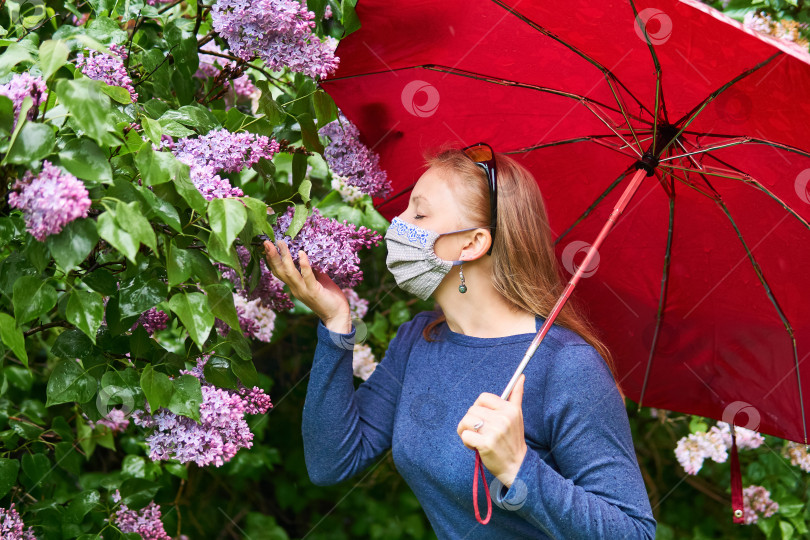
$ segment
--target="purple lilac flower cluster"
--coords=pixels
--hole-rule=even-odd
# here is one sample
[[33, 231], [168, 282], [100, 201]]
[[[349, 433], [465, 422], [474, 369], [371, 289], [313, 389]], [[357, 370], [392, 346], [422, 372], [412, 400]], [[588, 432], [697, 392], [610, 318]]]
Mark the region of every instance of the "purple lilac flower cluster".
[[[171, 537], [167, 534], [161, 521], [162, 513], [159, 505], [155, 504], [153, 500], [147, 506], [139, 510], [130, 510], [126, 504], [120, 504], [112, 519], [113, 522], [122, 533], [137, 533], [145, 540], [171, 540]], [[117, 503], [122, 499], [118, 489], [112, 496], [112, 500]]]
[[243, 387], [235, 391], [216, 387], [204, 381], [203, 370], [208, 357], [201, 357], [193, 370], [181, 370], [181, 373], [193, 375], [201, 379], [203, 400], [200, 406], [200, 423], [188, 417], [178, 415], [164, 408], [151, 415], [148, 403], [145, 411], [140, 410], [133, 412], [133, 420], [136, 425], [155, 430], [145, 438], [150, 447], [150, 458], [154, 461], [175, 459], [183, 463], [191, 461], [202, 467], [212, 464], [218, 467], [231, 460], [239, 449], [252, 447], [253, 435], [245, 419], [245, 414], [262, 414], [272, 407], [269, 396], [257, 387], [250, 389]]
[[363, 226], [357, 227], [345, 220], [341, 223], [334, 219], [322, 216], [316, 207], [308, 217], [294, 240], [285, 234], [291, 223], [295, 207], [289, 207], [285, 213], [279, 216], [273, 231], [277, 240], [284, 240], [288, 246], [294, 262], [298, 264], [298, 250], [304, 250], [313, 268], [325, 273], [331, 277], [340, 288], [352, 288], [363, 280], [363, 274], [359, 267], [358, 251], [363, 248], [369, 248], [378, 244], [382, 237], [379, 233]]
[[337, 69], [340, 60], [334, 55], [334, 45], [330, 42], [324, 42], [312, 31], [315, 27], [314, 12], [307, 10], [305, 3], [294, 0], [264, 0], [253, 2], [246, 0], [217, 0], [212, 10], [213, 27], [227, 42], [232, 53], [248, 62], [258, 55], [270, 70], [280, 70], [286, 67], [295, 72], [301, 72], [313, 78], [323, 78]]
[[24, 531], [24, 523], [12, 502], [8, 510], [0, 508], [0, 537], [4, 540], [37, 540], [31, 527]]
[[16, 181], [8, 198], [9, 206], [23, 210], [27, 230], [39, 241], [44, 241], [47, 236], [59, 233], [65, 225], [80, 217], [86, 217], [91, 203], [88, 192], [83, 183], [74, 176], [61, 170], [46, 160], [40, 173], [36, 175], [28, 171], [21, 180]]
[[[261, 300], [258, 298], [249, 301], [239, 294], [234, 292], [233, 297], [238, 317], [241, 330], [248, 337], [256, 339], [265, 342], [270, 342], [274, 329], [276, 316], [275, 312], [261, 304]], [[227, 336], [230, 331], [230, 327], [223, 321], [216, 319], [215, 324], [218, 331], [222, 336]]]
[[88, 426], [92, 429], [99, 425], [108, 427], [112, 433], [124, 432], [129, 425], [129, 420], [126, 412], [122, 409], [116, 408], [112, 408], [106, 415], [96, 422], [89, 420], [87, 422]]
[[767, 518], [773, 515], [779, 508], [779, 504], [771, 499], [769, 490], [762, 486], [754, 485], [749, 485], [743, 490], [744, 514], [744, 522], [749, 525], [757, 522], [760, 517]]
[[266, 136], [246, 132], [232, 133], [225, 129], [218, 129], [200, 137], [178, 139], [174, 144], [173, 152], [180, 161], [190, 166], [190, 173], [192, 182], [207, 200], [229, 197], [239, 197], [244, 195], [241, 189], [232, 186], [228, 180], [220, 177], [217, 172], [238, 172], [257, 163], [262, 158], [271, 159], [281, 148], [277, 141]]
[[122, 87], [128, 91], [132, 102], [137, 101], [138, 95], [133, 87], [132, 80], [126, 70], [124, 63], [128, 56], [124, 45], [111, 45], [110, 50], [113, 54], [100, 53], [92, 50], [88, 50], [88, 56], [77, 56], [76, 66], [84, 75], [92, 79], [101, 81], [109, 85]]
[[330, 141], [325, 150], [324, 155], [328, 165], [333, 174], [342, 178], [345, 184], [356, 187], [361, 191], [375, 197], [386, 197], [392, 190], [391, 184], [387, 177], [387, 173], [379, 168], [379, 155], [371, 150], [359, 140], [359, 129], [340, 113], [339, 119], [325, 125], [319, 129], [319, 134], [329, 137]]
[[26, 72], [22, 73], [14, 74], [9, 82], [0, 86], [0, 95], [4, 95], [12, 101], [13, 105], [15, 119], [13, 124], [16, 126], [21, 107], [25, 97], [30, 96], [33, 101], [32, 106], [28, 113], [28, 119], [34, 120], [39, 112], [39, 105], [47, 100], [48, 93], [46, 84], [40, 76], [33, 76]]
[[158, 331], [166, 329], [169, 318], [168, 314], [156, 308], [151, 308], [143, 313], [132, 327], [133, 332], [138, 325], [140, 325], [151, 335]]
[[[259, 300], [264, 307], [277, 311], [286, 311], [293, 309], [294, 305], [289, 295], [283, 290], [284, 282], [278, 279], [268, 268], [263, 258], [258, 261], [260, 273], [259, 284], [252, 290], [248, 290], [246, 283], [241, 282], [236, 271], [224, 265], [217, 264], [222, 273], [222, 277], [232, 282], [235, 286], [238, 293], [247, 300]], [[250, 251], [245, 247], [239, 245], [236, 249], [244, 273], [250, 261]]]
[[342, 291], [347, 299], [350, 307], [350, 312], [353, 318], [362, 319], [368, 311], [369, 301], [365, 299], [360, 298], [355, 290], [348, 288], [344, 288]]

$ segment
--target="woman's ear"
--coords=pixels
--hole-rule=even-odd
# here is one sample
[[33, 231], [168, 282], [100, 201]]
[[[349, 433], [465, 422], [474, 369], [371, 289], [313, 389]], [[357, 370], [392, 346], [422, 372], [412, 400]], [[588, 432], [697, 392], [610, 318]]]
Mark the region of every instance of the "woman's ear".
[[491, 241], [491, 235], [487, 229], [480, 228], [473, 231], [472, 237], [468, 240], [465, 243], [460, 254], [460, 260], [468, 261], [475, 260], [483, 256], [488, 251]]

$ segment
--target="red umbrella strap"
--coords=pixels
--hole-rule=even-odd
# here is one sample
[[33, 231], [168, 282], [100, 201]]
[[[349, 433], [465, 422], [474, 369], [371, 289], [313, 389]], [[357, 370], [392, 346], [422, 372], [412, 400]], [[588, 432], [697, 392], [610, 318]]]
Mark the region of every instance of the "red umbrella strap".
[[739, 464], [734, 425], [732, 423], [731, 428], [732, 443], [730, 464], [731, 474], [731, 494], [733, 514], [733, 523], [744, 523], [744, 506], [741, 479], [740, 466]]
[[[473, 503], [475, 512], [475, 516], [478, 522], [484, 525], [488, 523], [490, 519], [492, 511], [492, 503], [488, 487], [486, 480], [484, 467], [477, 449], [475, 451], [476, 462], [475, 469], [475, 474], [473, 484]], [[479, 469], [486, 495], [488, 508], [486, 518], [481, 518], [478, 506], [478, 477]]]

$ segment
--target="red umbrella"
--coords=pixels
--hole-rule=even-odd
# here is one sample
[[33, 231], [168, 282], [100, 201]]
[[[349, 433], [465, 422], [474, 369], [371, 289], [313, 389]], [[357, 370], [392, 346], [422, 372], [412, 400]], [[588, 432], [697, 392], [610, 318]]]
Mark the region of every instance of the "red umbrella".
[[[394, 186], [393, 195], [374, 203], [388, 220], [407, 207], [408, 192], [421, 174], [422, 152], [451, 138], [465, 144], [486, 141], [498, 152], [509, 153], [534, 173], [544, 196], [561, 263], [574, 276], [560, 301], [564, 302], [574, 285], [616, 358], [618, 380], [625, 393], [638, 404], [706, 416], [807, 445], [805, 401], [810, 395], [810, 365], [802, 363], [810, 354], [810, 290], [803, 282], [810, 260], [810, 104], [806, 98], [810, 82], [810, 53], [796, 45], [760, 35], [696, 0], [528, 2], [520, 0], [413, 2], [361, 0], [356, 8], [363, 27], [342, 40], [338, 47], [340, 70], [320, 84], [358, 128], [363, 142], [376, 151]], [[735, 443], [731, 451], [733, 521], [742, 522], [742, 498]], [[585, 261], [574, 263], [579, 252], [589, 254]]]

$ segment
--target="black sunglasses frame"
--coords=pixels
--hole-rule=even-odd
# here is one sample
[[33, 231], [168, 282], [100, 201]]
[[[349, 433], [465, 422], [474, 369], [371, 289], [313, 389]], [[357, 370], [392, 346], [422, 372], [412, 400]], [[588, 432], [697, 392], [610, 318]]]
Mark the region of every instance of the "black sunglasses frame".
[[[497, 175], [495, 158], [495, 154], [490, 145], [484, 142], [480, 142], [462, 148], [462, 151], [475, 163], [483, 168], [487, 175], [490, 198], [491, 238], [492, 242], [486, 254], [490, 256], [494, 245], [494, 240], [496, 232], [497, 216]], [[484, 145], [489, 151], [491, 157], [485, 160], [477, 160], [471, 156], [467, 150]]]

